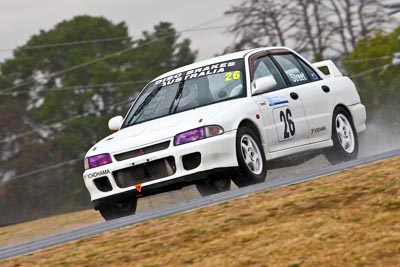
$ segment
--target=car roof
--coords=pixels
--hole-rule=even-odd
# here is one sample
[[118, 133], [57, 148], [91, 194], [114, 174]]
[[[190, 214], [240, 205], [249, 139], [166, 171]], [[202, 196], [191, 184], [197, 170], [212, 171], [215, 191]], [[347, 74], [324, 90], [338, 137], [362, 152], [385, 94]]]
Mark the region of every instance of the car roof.
[[284, 47], [260, 47], [262, 48], [257, 48], [245, 50], [237, 52], [227, 54], [211, 58], [190, 64], [170, 71], [163, 74], [153, 79], [153, 81], [161, 79], [175, 74], [183, 72], [200, 67], [208, 65], [216, 64], [217, 63], [236, 59], [243, 58], [247, 55], [247, 54], [252, 53], [252, 54], [257, 52], [262, 51], [273, 49], [284, 49], [289, 51], [293, 51], [291, 49]]

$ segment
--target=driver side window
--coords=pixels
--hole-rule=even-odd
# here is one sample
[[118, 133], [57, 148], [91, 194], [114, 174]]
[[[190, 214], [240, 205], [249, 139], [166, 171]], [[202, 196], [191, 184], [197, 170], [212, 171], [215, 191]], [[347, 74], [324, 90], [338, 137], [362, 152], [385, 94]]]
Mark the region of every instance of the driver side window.
[[284, 79], [279, 71], [275, 65], [272, 61], [268, 56], [264, 56], [266, 57], [259, 58], [254, 61], [254, 73], [252, 83], [258, 79], [262, 77], [274, 76], [275, 80], [276, 80], [277, 84], [271, 91], [272, 91], [280, 89], [287, 87]]

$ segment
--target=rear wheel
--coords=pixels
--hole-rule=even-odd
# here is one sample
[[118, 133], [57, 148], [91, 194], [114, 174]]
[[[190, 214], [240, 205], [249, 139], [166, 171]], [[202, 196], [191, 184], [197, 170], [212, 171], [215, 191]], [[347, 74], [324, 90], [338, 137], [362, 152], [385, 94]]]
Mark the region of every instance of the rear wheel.
[[127, 198], [119, 200], [118, 201], [105, 203], [100, 206], [99, 207], [99, 211], [105, 220], [111, 220], [126, 216], [135, 214], [137, 206], [137, 199], [135, 198]]
[[206, 196], [222, 192], [229, 191], [230, 189], [231, 183], [231, 179], [229, 178], [217, 178], [213, 179], [208, 179], [196, 184], [196, 187], [202, 196]]
[[328, 161], [332, 164], [336, 164], [354, 159], [356, 159], [358, 155], [358, 137], [351, 117], [347, 110], [342, 107], [337, 107], [334, 111], [332, 123], [332, 138], [334, 146], [328, 149], [325, 154]]
[[232, 178], [233, 182], [239, 187], [247, 186], [265, 181], [267, 172], [266, 163], [264, 152], [259, 138], [253, 131], [253, 130], [245, 126], [239, 128], [237, 133], [236, 144], [236, 150], [237, 158], [239, 166], [239, 174]]

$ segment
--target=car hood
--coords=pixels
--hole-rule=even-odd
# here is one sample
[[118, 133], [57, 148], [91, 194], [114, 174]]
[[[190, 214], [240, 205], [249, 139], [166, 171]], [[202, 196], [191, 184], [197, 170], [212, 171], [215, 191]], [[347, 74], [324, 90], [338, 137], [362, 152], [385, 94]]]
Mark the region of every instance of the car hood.
[[203, 126], [209, 123], [209, 120], [218, 113], [222, 111], [235, 103], [235, 99], [229, 101], [223, 102], [186, 111], [178, 113], [132, 126], [122, 129], [115, 133], [105, 138], [99, 142], [89, 150], [86, 156], [90, 156], [105, 153], [114, 153], [127, 151], [155, 143], [172, 138], [177, 134], [185, 131]]

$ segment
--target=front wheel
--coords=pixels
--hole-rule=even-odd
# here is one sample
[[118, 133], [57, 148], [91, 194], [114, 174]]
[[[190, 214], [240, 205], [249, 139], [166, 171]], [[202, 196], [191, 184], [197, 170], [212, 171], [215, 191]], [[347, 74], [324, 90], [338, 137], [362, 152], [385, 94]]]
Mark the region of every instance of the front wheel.
[[123, 199], [113, 202], [111, 202], [105, 203], [100, 206], [99, 207], [99, 211], [105, 220], [111, 220], [126, 216], [132, 215], [135, 214], [137, 206], [137, 199], [135, 198], [125, 198], [127, 199]]
[[325, 154], [328, 161], [332, 164], [336, 164], [354, 159], [356, 159], [358, 155], [358, 138], [357, 133], [355, 129], [353, 121], [350, 115], [347, 110], [342, 107], [337, 107], [334, 111], [333, 115], [332, 126], [332, 133], [333, 147], [328, 149]]
[[236, 144], [236, 152], [239, 168], [239, 174], [231, 179], [238, 187], [242, 187], [258, 183], [265, 181], [267, 172], [266, 163], [264, 152], [262, 147], [261, 142], [257, 135], [249, 128], [244, 126], [239, 128], [237, 133]]
[[212, 179], [206, 180], [200, 182], [196, 184], [196, 187], [201, 195], [202, 196], [206, 196], [222, 192], [229, 191], [230, 189], [231, 183], [231, 179], [229, 178], [216, 178]]

